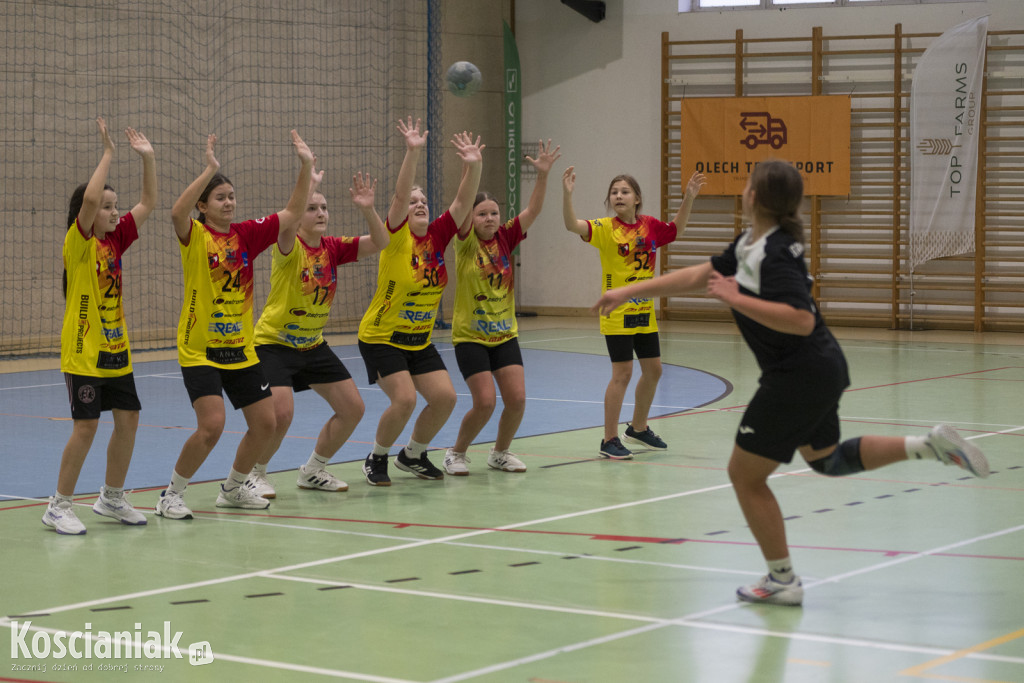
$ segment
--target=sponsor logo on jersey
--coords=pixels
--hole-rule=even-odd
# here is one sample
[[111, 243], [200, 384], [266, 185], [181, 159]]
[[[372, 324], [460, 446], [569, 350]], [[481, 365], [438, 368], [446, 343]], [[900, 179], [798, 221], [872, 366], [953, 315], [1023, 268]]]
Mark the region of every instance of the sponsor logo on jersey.
[[404, 310], [399, 313], [399, 318], [413, 322], [419, 322], [432, 320], [435, 314], [435, 310], [420, 311]]
[[243, 332], [243, 324], [239, 322], [234, 323], [226, 322], [216, 322], [208, 324], [208, 332], [225, 337], [231, 335], [239, 334]]
[[475, 330], [487, 334], [492, 334], [504, 332], [511, 332], [513, 321], [507, 319], [498, 321], [475, 320]]

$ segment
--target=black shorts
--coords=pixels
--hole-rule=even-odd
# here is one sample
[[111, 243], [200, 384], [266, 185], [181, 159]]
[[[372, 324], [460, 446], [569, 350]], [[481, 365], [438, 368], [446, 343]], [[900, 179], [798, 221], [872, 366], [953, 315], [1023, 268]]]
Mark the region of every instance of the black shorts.
[[133, 373], [114, 377], [96, 377], [64, 373], [69, 399], [72, 418], [76, 420], [89, 419], [98, 419], [102, 411], [118, 410], [141, 411], [141, 406], [135, 386]]
[[351, 375], [327, 343], [323, 342], [317, 346], [307, 349], [299, 349], [278, 344], [257, 345], [255, 349], [264, 373], [271, 386], [287, 386], [297, 392], [309, 389], [311, 384], [327, 384], [351, 379]]
[[222, 392], [227, 395], [233, 407], [237, 410], [248, 406], [258, 401], [271, 396], [270, 385], [264, 374], [260, 363], [245, 368], [228, 370], [205, 365], [182, 367], [181, 372], [191, 403], [205, 396], [221, 396]]
[[523, 365], [522, 355], [517, 338], [513, 338], [496, 346], [491, 346], [470, 342], [455, 344], [455, 353], [458, 366], [464, 379], [468, 379], [472, 375], [485, 371], [492, 372], [510, 365]]
[[446, 366], [433, 344], [419, 350], [413, 351], [403, 349], [387, 344], [370, 344], [359, 340], [358, 347], [366, 368], [369, 383], [374, 385], [379, 377], [383, 377], [402, 371], [407, 371], [414, 376], [440, 370], [446, 370]]
[[648, 333], [640, 333], [633, 335], [605, 335], [606, 344], [612, 362], [618, 362], [633, 361], [634, 350], [638, 359], [655, 358], [661, 357], [659, 335], [657, 331]]
[[844, 362], [843, 372], [771, 372], [761, 376], [760, 385], [744, 414], [736, 434], [735, 444], [744, 450], [781, 463], [790, 463], [797, 448], [808, 445], [817, 450], [838, 443], [840, 436], [840, 425], [838, 413], [839, 402], [843, 392], [848, 385]]

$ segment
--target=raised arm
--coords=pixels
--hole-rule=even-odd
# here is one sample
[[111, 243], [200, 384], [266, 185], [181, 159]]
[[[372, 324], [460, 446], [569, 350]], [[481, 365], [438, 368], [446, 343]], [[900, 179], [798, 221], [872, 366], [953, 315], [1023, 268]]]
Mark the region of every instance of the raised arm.
[[537, 178], [527, 206], [518, 216], [521, 228], [525, 233], [541, 212], [546, 194], [546, 185], [549, 173], [554, 163], [560, 156], [560, 145], [551, 150], [551, 140], [549, 139], [546, 144], [542, 141], [539, 142], [538, 155], [536, 159], [526, 156], [526, 160], [533, 165], [537, 172]]
[[589, 230], [587, 221], [579, 220], [576, 217], [572, 196], [574, 191], [575, 179], [574, 166], [569, 166], [564, 172], [562, 177], [563, 191], [563, 219], [566, 229], [583, 237], [588, 236]]
[[98, 117], [96, 121], [100, 132], [103, 146], [103, 152], [99, 162], [88, 182], [84, 193], [82, 205], [77, 216], [80, 229], [85, 235], [91, 235], [95, 218], [103, 199], [103, 195], [114, 151], [114, 145], [109, 135], [105, 122], [102, 117]]
[[291, 130], [291, 139], [301, 164], [296, 184], [285, 208], [277, 213], [279, 221], [278, 245], [283, 253], [289, 253], [293, 247], [299, 223], [309, 199], [311, 180], [315, 157], [308, 147], [295, 130]]
[[713, 271], [710, 261], [684, 268], [664, 275], [623, 287], [613, 289], [606, 291], [590, 311], [604, 315], [608, 315], [616, 308], [632, 298], [652, 298], [677, 295], [685, 292], [703, 287], [707, 282]]
[[456, 149], [456, 153], [463, 161], [463, 172], [455, 198], [449, 208], [449, 212], [456, 224], [461, 226], [471, 212], [479, 186], [482, 170], [482, 151], [485, 147], [480, 141], [479, 135], [474, 142], [471, 132], [464, 132], [453, 135], [452, 142]]
[[203, 171], [185, 190], [174, 203], [171, 213], [172, 221], [178, 239], [183, 243], [188, 242], [191, 229], [191, 221], [190, 214], [206, 186], [219, 169], [220, 165], [214, 154], [214, 148], [216, 141], [216, 134], [208, 135], [205, 154], [206, 166]]
[[388, 232], [374, 206], [376, 179], [372, 179], [368, 174], [364, 177], [359, 171], [353, 178], [350, 193], [354, 204], [358, 207], [369, 227], [369, 236], [363, 236], [359, 239], [358, 258], [362, 258], [382, 250], [387, 247], [390, 240]]
[[125, 133], [132, 149], [141, 156], [143, 163], [142, 195], [138, 203], [132, 208], [131, 212], [137, 227], [142, 225], [156, 207], [158, 195], [155, 165], [155, 155], [152, 145], [144, 135], [131, 128], [126, 128]]
[[695, 172], [688, 181], [684, 197], [673, 219], [679, 235], [684, 230], [690, 214], [694, 201], [700, 190], [706, 183], [706, 177], [701, 173]]
[[397, 228], [409, 214], [409, 202], [415, 177], [415, 173], [420, 153], [427, 140], [428, 130], [421, 131], [421, 120], [417, 119], [414, 124], [410, 115], [405, 122], [399, 120], [397, 128], [405, 139], [406, 151], [396, 182], [395, 194], [388, 210], [388, 224], [393, 229]]

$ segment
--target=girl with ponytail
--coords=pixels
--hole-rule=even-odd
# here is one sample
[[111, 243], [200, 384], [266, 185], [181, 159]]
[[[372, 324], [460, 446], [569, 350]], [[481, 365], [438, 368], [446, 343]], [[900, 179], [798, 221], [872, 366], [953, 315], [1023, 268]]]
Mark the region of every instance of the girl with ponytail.
[[803, 197], [803, 183], [798, 171], [786, 161], [768, 161], [757, 164], [742, 194], [743, 213], [750, 226], [721, 254], [707, 261], [648, 281], [606, 292], [593, 308], [603, 314], [638, 296], [672, 296], [706, 286], [708, 294], [728, 305], [761, 370], [758, 390], [750, 401], [736, 433], [728, 473], [742, 511], [766, 562], [768, 573], [753, 585], [738, 587], [737, 598], [749, 602], [796, 606], [802, 604], [803, 588], [790, 560], [782, 511], [767, 482], [780, 464], [790, 463], [796, 450], [817, 473], [833, 477], [853, 474], [906, 460], [931, 460], [960, 467], [976, 477], [988, 477], [990, 467], [983, 453], [948, 425], [938, 424], [927, 435], [907, 437], [867, 436], [840, 441], [839, 399], [850, 382], [844, 353], [824, 322], [811, 295], [811, 282], [803, 259], [802, 224], [797, 213]]

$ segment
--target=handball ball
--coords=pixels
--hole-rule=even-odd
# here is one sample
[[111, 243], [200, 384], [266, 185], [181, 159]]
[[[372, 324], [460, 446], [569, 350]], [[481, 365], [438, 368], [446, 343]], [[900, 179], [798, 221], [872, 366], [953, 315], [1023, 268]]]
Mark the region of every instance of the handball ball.
[[456, 96], [465, 97], [471, 96], [479, 90], [481, 83], [481, 72], [475, 65], [467, 61], [458, 61], [451, 65], [447, 72], [446, 77], [449, 90]]

